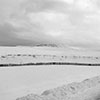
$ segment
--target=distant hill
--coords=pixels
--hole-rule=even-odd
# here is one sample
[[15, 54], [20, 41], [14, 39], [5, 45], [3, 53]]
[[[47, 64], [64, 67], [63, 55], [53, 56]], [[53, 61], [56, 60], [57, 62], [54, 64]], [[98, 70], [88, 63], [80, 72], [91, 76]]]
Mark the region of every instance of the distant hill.
[[34, 46], [42, 47], [40, 46], [45, 47], [58, 47], [58, 45], [56, 44], [38, 44]]

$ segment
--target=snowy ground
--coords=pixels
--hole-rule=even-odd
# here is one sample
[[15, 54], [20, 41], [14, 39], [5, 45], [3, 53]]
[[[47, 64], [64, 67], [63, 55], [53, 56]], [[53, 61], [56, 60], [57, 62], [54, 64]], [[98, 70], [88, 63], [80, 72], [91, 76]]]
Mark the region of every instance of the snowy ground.
[[[67, 66], [59, 65], [55, 65], [49, 66], [51, 65], [46, 66], [42, 65], [43, 66], [29, 66], [6, 68], [0, 68], [0, 100], [16, 100], [16, 98], [24, 96], [31, 93], [39, 94], [48, 89], [54, 88], [61, 85], [76, 81], [81, 81], [87, 78], [88, 78], [100, 75], [100, 67], [91, 67], [87, 66], [83, 67], [81, 66], [71, 66], [65, 65]], [[29, 47], [12, 47], [14, 48], [6, 47], [0, 47], [0, 56], [5, 56], [10, 54], [13, 55], [22, 54], [20, 55], [41, 55], [41, 58], [40, 56], [36, 59], [34, 61], [36, 60], [37, 62], [44, 61], [52, 61], [56, 60], [61, 61], [66, 60], [63, 58], [59, 58], [63, 56], [68, 56], [67, 61], [70, 60], [77, 62], [83, 61], [88, 62], [94, 62], [98, 63], [100, 59], [96, 59], [94, 58], [97, 57], [99, 58], [100, 52], [96, 51], [82, 50], [78, 49], [62, 48], [41, 47], [33, 47], [35, 48]], [[0, 58], [0, 63], [6, 63], [10, 61], [14, 62], [15, 63], [21, 60], [21, 59], [25, 61], [22, 62], [33, 60], [33, 58], [31, 60], [31, 57], [26, 57], [26, 59], [22, 56], [17, 58], [19, 59], [18, 60], [14, 58], [12, 60], [12, 57]], [[56, 55], [56, 58], [52, 59], [51, 58], [53, 57], [47, 59], [47, 56], [44, 57], [44, 55]], [[71, 57], [76, 56], [78, 57], [74, 59]], [[87, 58], [83, 59], [83, 57], [84, 56]], [[90, 58], [93, 57], [92, 59]], [[62, 59], [64, 60], [61, 60]]]
[[47, 62], [66, 62], [81, 63], [95, 63], [93, 64], [97, 63], [97, 65], [100, 61], [100, 52], [98, 51], [93, 51], [85, 50], [77, 49], [65, 48], [49, 47], [11, 47], [13, 48], [9, 47], [0, 47], [0, 64], [21, 64], [32, 63]]
[[100, 68], [98, 67], [85, 67], [77, 66], [79, 67], [71, 66], [47, 66], [49, 67], [41, 66], [34, 66], [31, 67], [13, 68], [6, 68], [0, 69], [0, 100], [16, 100], [16, 98], [20, 97], [25, 96], [32, 93], [39, 94], [48, 89], [51, 89], [61, 85], [76, 81], [82, 81], [84, 79], [92, 77], [99, 75], [100, 75]]

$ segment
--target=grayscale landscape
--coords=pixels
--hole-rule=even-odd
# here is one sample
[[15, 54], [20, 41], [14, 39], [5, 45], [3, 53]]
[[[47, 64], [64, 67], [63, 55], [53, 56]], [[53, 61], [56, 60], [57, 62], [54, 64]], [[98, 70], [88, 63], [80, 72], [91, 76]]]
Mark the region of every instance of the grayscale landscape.
[[0, 0], [0, 100], [100, 100], [100, 0]]

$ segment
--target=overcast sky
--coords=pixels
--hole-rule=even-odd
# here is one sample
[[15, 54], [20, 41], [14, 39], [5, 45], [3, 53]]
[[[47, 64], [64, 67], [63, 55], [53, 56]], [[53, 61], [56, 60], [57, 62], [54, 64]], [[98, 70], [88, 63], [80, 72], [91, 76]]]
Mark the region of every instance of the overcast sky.
[[0, 0], [0, 45], [32, 45], [44, 43], [53, 43], [69, 45], [74, 46], [100, 46], [100, 0]]

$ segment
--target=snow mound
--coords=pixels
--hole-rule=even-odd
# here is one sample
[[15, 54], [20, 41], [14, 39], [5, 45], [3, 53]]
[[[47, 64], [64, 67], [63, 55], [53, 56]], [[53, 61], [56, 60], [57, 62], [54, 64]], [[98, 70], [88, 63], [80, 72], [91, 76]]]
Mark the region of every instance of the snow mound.
[[31, 94], [21, 98], [15, 99], [18, 100], [98, 100], [100, 93], [100, 76], [96, 76], [98, 77], [94, 77], [90, 79], [86, 79], [81, 82], [74, 82], [66, 85], [60, 86], [62, 87], [59, 87], [49, 90], [44, 91], [41, 95]]

